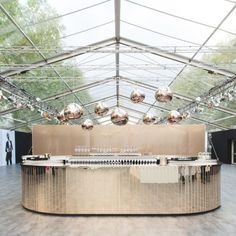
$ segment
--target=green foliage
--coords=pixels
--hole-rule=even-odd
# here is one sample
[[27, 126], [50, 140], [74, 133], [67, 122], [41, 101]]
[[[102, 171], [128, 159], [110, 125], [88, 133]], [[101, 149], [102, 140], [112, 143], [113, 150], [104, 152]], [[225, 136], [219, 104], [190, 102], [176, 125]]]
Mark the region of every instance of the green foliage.
[[[194, 99], [199, 96], [210, 90], [211, 88], [228, 79], [227, 77], [211, 74], [204, 70], [191, 67], [191, 68], [182, 73], [180, 77], [172, 84], [172, 90], [175, 92], [192, 97]], [[199, 60], [217, 67], [233, 71], [236, 71], [236, 39], [234, 38], [223, 43], [217, 44], [217, 52], [208, 54], [206, 52]], [[195, 115], [200, 118], [206, 120], [210, 122], [214, 122], [215, 120], [223, 118], [230, 115], [229, 114], [212, 109], [205, 108], [203, 113]], [[235, 127], [235, 119], [226, 119], [215, 123], [223, 125], [227, 127]], [[229, 101], [219, 104], [223, 107], [227, 107], [231, 109], [236, 110], [236, 104], [235, 99], [233, 101]]]
[[[62, 48], [60, 40], [60, 33], [64, 30], [58, 19], [48, 21], [46, 20], [57, 16], [56, 12], [47, 2], [47, 0], [29, 0], [25, 1], [11, 0], [3, 3], [4, 7], [14, 19], [23, 29], [26, 34], [32, 41], [43, 53], [44, 57], [49, 57], [59, 53]], [[69, 89], [65, 84], [66, 83], [71, 87], [77, 87], [83, 84], [83, 76], [79, 68], [75, 64], [75, 59], [71, 59], [68, 61], [57, 63], [55, 67], [56, 71], [62, 76], [65, 83], [58, 76], [53, 69], [48, 66], [30, 71], [22, 75], [15, 76], [11, 81], [16, 85], [24, 89], [31, 94], [42, 99]], [[0, 70], [3, 71], [17, 64], [22, 64], [22, 65], [35, 62], [43, 59], [30, 43], [17, 29], [8, 19], [4, 13], [0, 11], [0, 46], [9, 49], [0, 54], [0, 64], [8, 66], [0, 66]], [[78, 102], [72, 95], [58, 100], [50, 102], [50, 105], [55, 105], [56, 109], [61, 110], [64, 106], [70, 102]], [[10, 114], [15, 118], [23, 120], [30, 120], [32, 115], [39, 114], [25, 109]], [[81, 93], [77, 94], [80, 99], [84, 101], [90, 101], [90, 97], [86, 91]], [[42, 49], [53, 46], [58, 49], [55, 51]], [[72, 76], [78, 78], [76, 81], [72, 80]], [[31, 50], [24, 50], [25, 47], [29, 48], [30, 45]], [[22, 48], [23, 50], [13, 50]], [[7, 107], [5, 103], [3, 107]], [[0, 106], [3, 106], [2, 101]], [[9, 108], [12, 105], [8, 104]], [[50, 79], [52, 77], [55, 79]]]

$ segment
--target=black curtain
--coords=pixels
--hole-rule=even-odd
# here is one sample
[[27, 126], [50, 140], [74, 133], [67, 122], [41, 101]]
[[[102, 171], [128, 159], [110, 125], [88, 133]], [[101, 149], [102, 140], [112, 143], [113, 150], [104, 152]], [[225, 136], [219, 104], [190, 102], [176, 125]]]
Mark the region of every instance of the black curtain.
[[[212, 143], [214, 147], [218, 157], [220, 161], [227, 164], [231, 164], [231, 144], [232, 140], [236, 140], [236, 130], [225, 130], [227, 131], [212, 132]], [[214, 152], [212, 147], [212, 158], [216, 158], [216, 154]]]
[[27, 133], [16, 131], [15, 132], [15, 147], [16, 159], [16, 163], [20, 163], [21, 161], [21, 156], [24, 155], [31, 155], [32, 153], [32, 135], [31, 133]]

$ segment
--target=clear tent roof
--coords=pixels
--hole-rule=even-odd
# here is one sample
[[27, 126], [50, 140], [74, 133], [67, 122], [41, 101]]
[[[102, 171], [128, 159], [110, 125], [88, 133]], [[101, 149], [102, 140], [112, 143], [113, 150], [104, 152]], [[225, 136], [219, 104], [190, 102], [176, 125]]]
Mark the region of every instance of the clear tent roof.
[[[89, 118], [98, 124], [111, 124], [110, 117], [111, 111], [118, 105], [129, 113], [129, 124], [141, 124], [143, 115], [149, 112], [155, 116], [158, 123], [164, 122], [169, 111], [174, 110], [191, 113], [190, 119], [181, 121], [182, 124], [195, 123], [205, 123], [209, 130], [234, 128], [236, 116], [236, 85], [234, 81], [236, 74], [236, 27], [234, 23], [236, 19], [236, 2], [229, 0], [185, 0], [179, 1], [157, 0], [91, 0], [83, 1], [79, 0], [56, 1], [24, 0], [18, 1], [3, 0], [0, 4], [0, 63], [1, 89], [5, 98], [0, 100], [0, 127], [12, 129], [25, 129], [36, 123], [55, 123], [56, 119], [48, 120], [41, 118], [39, 109], [30, 110], [16, 105], [16, 100], [26, 97], [30, 103], [32, 98], [39, 98], [41, 104], [57, 111], [61, 111], [66, 104], [76, 102], [84, 107], [85, 113], [84, 118], [71, 122], [78, 124]], [[155, 91], [160, 87], [170, 86], [174, 96], [170, 103], [160, 103], [155, 100]], [[104, 101], [111, 108], [107, 116], [101, 118], [94, 114], [94, 105], [99, 101]], [[141, 89], [145, 94], [145, 101], [139, 104], [135, 104], [130, 101], [130, 94], [135, 89]], [[197, 97], [201, 97], [201, 102], [196, 102]], [[213, 100], [213, 106], [208, 105]]]

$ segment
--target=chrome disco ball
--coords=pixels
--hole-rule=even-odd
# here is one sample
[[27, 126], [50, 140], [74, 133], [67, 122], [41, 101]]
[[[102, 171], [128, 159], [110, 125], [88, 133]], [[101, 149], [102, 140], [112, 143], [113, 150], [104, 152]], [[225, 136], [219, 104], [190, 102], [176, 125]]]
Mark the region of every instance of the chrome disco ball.
[[75, 103], [71, 103], [67, 105], [64, 109], [64, 114], [65, 118], [70, 120], [71, 119], [76, 119], [80, 118], [83, 114], [83, 110], [81, 106]]
[[113, 124], [118, 125], [123, 125], [127, 124], [128, 120], [128, 115], [126, 111], [118, 107], [111, 113], [111, 120]]
[[171, 101], [173, 97], [173, 93], [171, 91], [169, 87], [164, 87], [166, 88], [158, 88], [158, 89], [155, 94], [155, 97], [158, 102], [167, 102]]
[[107, 114], [109, 110], [108, 106], [103, 102], [98, 102], [96, 105], [94, 110], [95, 114], [97, 114], [99, 116], [103, 116]]
[[64, 115], [64, 108], [58, 115], [57, 113], [57, 118], [60, 123], [64, 123], [68, 121], [68, 120]]
[[135, 90], [131, 93], [130, 98], [133, 103], [138, 103], [142, 102], [145, 98], [145, 94], [141, 91], [139, 90]]
[[143, 123], [145, 124], [149, 124], [147, 125], [154, 123], [156, 119], [155, 118], [153, 114], [149, 113], [148, 113], [144, 115], [143, 118]]
[[170, 111], [167, 117], [167, 119], [169, 123], [173, 123], [178, 122], [182, 120], [182, 116], [178, 111], [174, 110], [173, 110], [171, 111]]
[[92, 120], [88, 119], [87, 119], [81, 124], [83, 125], [81, 125], [83, 130], [92, 130], [93, 128], [93, 124]]

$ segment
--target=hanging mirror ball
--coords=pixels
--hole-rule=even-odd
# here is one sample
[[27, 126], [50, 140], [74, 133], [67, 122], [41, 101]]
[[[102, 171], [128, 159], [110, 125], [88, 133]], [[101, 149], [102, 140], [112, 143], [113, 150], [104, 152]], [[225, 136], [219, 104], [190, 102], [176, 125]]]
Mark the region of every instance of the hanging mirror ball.
[[64, 115], [64, 108], [58, 115], [57, 113], [57, 118], [60, 123], [64, 123], [68, 121], [68, 120]]
[[93, 128], [93, 124], [92, 120], [88, 119], [87, 119], [81, 124], [83, 125], [81, 125], [83, 130], [92, 130]]
[[126, 111], [118, 107], [116, 107], [114, 111], [111, 114], [111, 120], [113, 124], [118, 125], [123, 125], [127, 124], [128, 120], [128, 115]]
[[149, 113], [148, 113], [144, 115], [143, 118], [143, 123], [148, 125], [154, 123], [156, 119], [155, 118], [153, 114]]
[[81, 106], [75, 103], [71, 103], [67, 105], [64, 109], [64, 114], [65, 118], [69, 120], [72, 119], [76, 119], [80, 118], [83, 114], [83, 110]]
[[103, 102], [98, 102], [95, 106], [95, 107], [94, 111], [96, 115], [101, 116], [103, 116], [107, 114], [109, 110], [108, 106]]
[[145, 94], [141, 91], [139, 90], [136, 90], [132, 91], [132, 92], [130, 96], [131, 101], [134, 103], [138, 103], [142, 102], [145, 98]]
[[169, 87], [164, 87], [166, 88], [158, 88], [155, 94], [155, 99], [159, 102], [168, 102], [172, 100], [173, 96], [173, 95]]
[[167, 119], [169, 123], [173, 123], [178, 122], [182, 120], [182, 118], [181, 114], [177, 111], [175, 110], [171, 110], [173, 111], [170, 111], [167, 117]]

